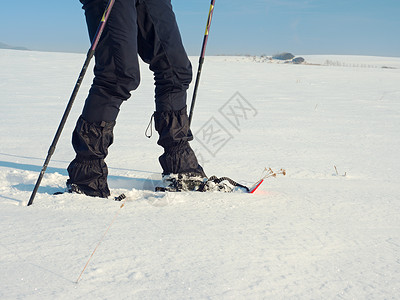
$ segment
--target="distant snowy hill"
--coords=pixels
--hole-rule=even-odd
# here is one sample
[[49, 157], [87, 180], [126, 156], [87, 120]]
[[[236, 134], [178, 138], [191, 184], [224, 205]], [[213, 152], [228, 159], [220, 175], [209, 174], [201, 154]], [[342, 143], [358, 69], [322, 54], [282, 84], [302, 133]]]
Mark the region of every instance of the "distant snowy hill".
[[5, 49], [20, 50], [28, 50], [28, 48], [24, 47], [15, 46], [11, 46], [4, 43], [0, 42], [0, 49]]
[[[152, 190], [160, 178], [158, 157], [163, 151], [157, 144], [157, 133], [149, 140], [144, 134], [154, 109], [153, 75], [143, 63], [141, 85], [121, 108], [115, 129], [115, 141], [106, 160], [109, 166], [109, 183], [113, 196], [124, 192], [128, 197], [124, 207], [111, 199], [91, 198], [74, 194], [52, 195], [62, 190], [68, 177], [66, 167], [75, 156], [71, 144], [71, 134], [91, 84], [92, 74], [88, 71], [33, 205], [26, 205], [85, 58], [85, 54], [0, 50], [0, 299], [317, 299], [398, 299], [400, 294], [400, 58], [361, 56], [303, 56], [309, 64], [290, 64], [261, 62], [250, 57], [206, 57], [192, 124], [195, 139], [192, 144], [207, 175], [228, 176], [246, 186], [256, 181], [265, 167], [286, 169], [287, 175], [267, 179], [255, 194], [191, 193], [157, 193]], [[109, 229], [77, 285], [76, 280], [108, 227]], [[192, 57], [193, 69], [197, 69], [197, 57]], [[194, 85], [188, 90], [190, 100]]]

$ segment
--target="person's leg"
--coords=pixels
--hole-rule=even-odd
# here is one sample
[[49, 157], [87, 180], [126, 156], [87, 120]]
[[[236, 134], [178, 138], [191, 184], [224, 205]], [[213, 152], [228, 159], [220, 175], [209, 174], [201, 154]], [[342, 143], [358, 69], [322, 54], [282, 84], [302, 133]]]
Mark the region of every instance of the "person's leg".
[[163, 175], [186, 173], [205, 177], [204, 172], [189, 144], [193, 137], [189, 127], [188, 117], [186, 109], [186, 100], [187, 90], [192, 79], [192, 68], [182, 43], [180, 34], [172, 8], [170, 0], [139, 0], [137, 8], [138, 20], [138, 50], [141, 57], [147, 63], [154, 74], [155, 84], [155, 94], [156, 110], [154, 114], [155, 127], [159, 134], [158, 144], [164, 148], [164, 154], [160, 156], [159, 160], [163, 170]]
[[[130, 91], [136, 89], [139, 84], [140, 79], [137, 52], [137, 27], [136, 0], [117, 0], [113, 7], [101, 38], [95, 52], [94, 80], [85, 103], [82, 114], [78, 120], [73, 134], [72, 143], [77, 156], [68, 166], [69, 178], [66, 185], [72, 190], [92, 196], [107, 197], [110, 193], [107, 183], [108, 170], [104, 160], [108, 152], [108, 147], [113, 143], [113, 130], [121, 103], [130, 97]], [[108, 1], [104, 0], [81, 0], [85, 13], [90, 38], [92, 41]]]
[[[130, 91], [134, 90], [138, 87], [140, 80], [140, 73], [137, 52], [137, 23], [136, 4], [137, 0], [119, 0], [115, 2], [100, 40], [95, 52], [94, 80], [85, 103], [82, 115], [88, 122], [115, 121], [117, 117], [121, 103], [130, 97]], [[108, 2], [107, 0], [81, 0], [85, 13], [90, 39], [93, 40], [103, 13]]]
[[67, 181], [67, 188], [72, 192], [82, 193], [89, 196], [108, 197], [110, 193], [107, 182], [108, 169], [104, 160], [108, 153], [108, 147], [113, 143], [113, 129], [116, 122], [96, 122], [92, 123], [87, 121], [81, 116], [78, 120], [75, 128], [73, 132], [72, 144], [76, 153], [76, 157], [69, 165], [67, 169], [70, 177]]

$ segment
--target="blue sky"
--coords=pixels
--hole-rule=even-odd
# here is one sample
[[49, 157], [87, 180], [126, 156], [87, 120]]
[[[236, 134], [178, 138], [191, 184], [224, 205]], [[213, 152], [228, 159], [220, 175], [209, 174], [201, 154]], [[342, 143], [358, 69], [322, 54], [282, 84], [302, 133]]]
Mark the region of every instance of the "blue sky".
[[[298, 55], [303, 54], [344, 54], [390, 56], [400, 56], [400, 0], [306, 0], [241, 0], [216, 0], [214, 15], [207, 51], [208, 55], [223, 54], [233, 54], [270, 55], [285, 51]], [[24, 46], [33, 50], [76, 52], [86, 52], [89, 46], [83, 12], [79, 0], [30, 0], [8, 1], [2, 0], [2, 8], [0, 12], [0, 42], [15, 46]], [[178, 22], [187, 51], [190, 55], [199, 55], [201, 47], [210, 0], [172, 0]]]

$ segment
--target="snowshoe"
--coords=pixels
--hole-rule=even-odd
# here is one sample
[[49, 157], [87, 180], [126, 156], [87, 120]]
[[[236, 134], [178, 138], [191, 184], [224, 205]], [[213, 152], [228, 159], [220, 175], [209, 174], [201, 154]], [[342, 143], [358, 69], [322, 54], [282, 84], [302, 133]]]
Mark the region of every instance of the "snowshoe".
[[85, 194], [79, 187], [78, 185], [72, 183], [69, 183], [65, 184], [67, 185], [65, 189], [62, 191], [56, 192], [52, 194], [54, 195], [60, 195], [66, 193], [84, 194]]
[[198, 174], [188, 173], [182, 173], [178, 174], [174, 174], [162, 175], [163, 187], [156, 187], [155, 191], [163, 191], [163, 192], [167, 191], [171, 192], [192, 191], [199, 191], [207, 180], [207, 177], [203, 177]]
[[163, 175], [163, 187], [156, 187], [155, 191], [168, 192], [194, 191], [203, 192], [231, 192], [243, 190], [244, 192], [248, 192], [250, 190], [246, 187], [226, 177], [217, 178], [219, 177], [213, 176], [209, 178], [201, 176], [197, 174], [183, 173], [181, 174], [173, 174]]

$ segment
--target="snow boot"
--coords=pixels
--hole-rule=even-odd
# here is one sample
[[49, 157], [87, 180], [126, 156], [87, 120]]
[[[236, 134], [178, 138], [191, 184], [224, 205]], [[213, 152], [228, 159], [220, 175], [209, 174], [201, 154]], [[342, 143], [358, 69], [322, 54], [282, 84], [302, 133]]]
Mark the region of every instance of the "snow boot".
[[83, 194], [89, 196], [107, 198], [110, 194], [107, 182], [108, 169], [104, 160], [108, 153], [108, 148], [113, 142], [113, 129], [115, 125], [115, 121], [109, 122], [100, 122], [92, 123], [88, 122], [81, 116], [78, 120], [73, 134], [72, 143], [77, 156], [70, 164], [67, 169], [70, 177], [67, 181], [67, 191]]
[[155, 127], [159, 134], [158, 144], [164, 148], [164, 153], [159, 157], [159, 161], [163, 170], [163, 175], [185, 173], [191, 173], [205, 177], [206, 177], [202, 167], [199, 164], [195, 154], [188, 142], [194, 139], [189, 127], [189, 122], [185, 107], [178, 111], [156, 112], [154, 114]]
[[195, 154], [188, 142], [194, 139], [190, 130], [186, 107], [182, 109], [177, 111], [170, 111], [154, 112], [155, 127], [159, 135], [158, 144], [164, 148], [164, 153], [159, 157], [159, 161], [163, 170], [163, 180], [167, 188], [172, 191], [189, 190], [196, 190], [201, 182], [207, 177], [203, 169], [199, 164]]

